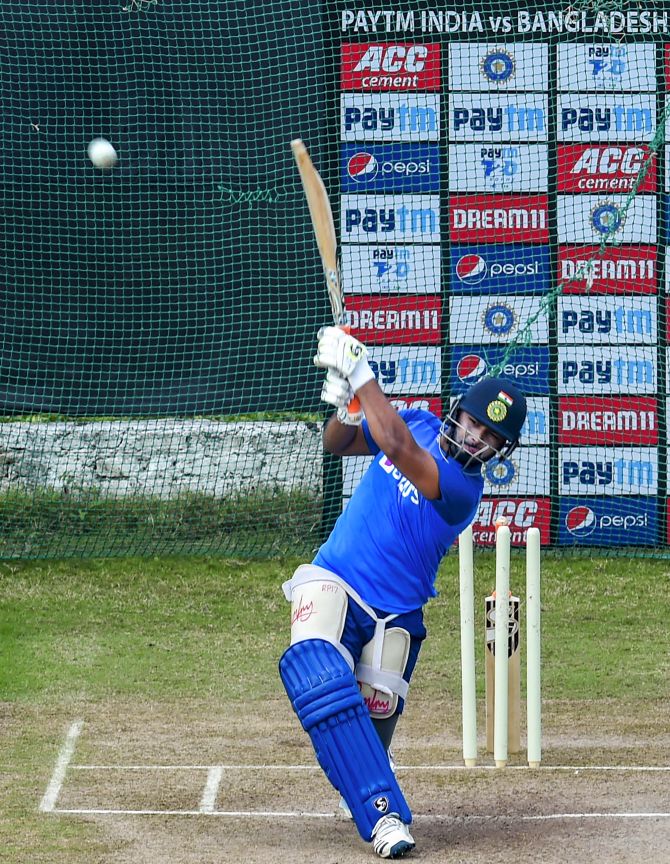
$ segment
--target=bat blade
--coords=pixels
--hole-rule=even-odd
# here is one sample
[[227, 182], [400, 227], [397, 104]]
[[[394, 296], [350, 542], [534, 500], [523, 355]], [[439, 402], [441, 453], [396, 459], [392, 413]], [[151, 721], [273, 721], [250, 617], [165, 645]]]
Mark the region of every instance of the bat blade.
[[300, 139], [294, 139], [290, 144], [300, 174], [304, 192], [308, 203], [313, 228], [324, 270], [329, 299], [335, 323], [339, 325], [346, 325], [346, 319], [337, 258], [337, 242], [331, 206], [325, 186], [320, 175], [313, 164], [304, 142]]
[[[290, 144], [300, 175], [304, 191], [308, 204], [315, 236], [323, 266], [329, 299], [335, 324], [342, 327], [349, 332], [344, 305], [344, 298], [340, 278], [337, 257], [337, 241], [331, 205], [322, 178], [314, 166], [306, 147], [302, 139], [293, 139]], [[354, 396], [348, 406], [349, 414], [357, 414], [360, 410], [360, 401]]]

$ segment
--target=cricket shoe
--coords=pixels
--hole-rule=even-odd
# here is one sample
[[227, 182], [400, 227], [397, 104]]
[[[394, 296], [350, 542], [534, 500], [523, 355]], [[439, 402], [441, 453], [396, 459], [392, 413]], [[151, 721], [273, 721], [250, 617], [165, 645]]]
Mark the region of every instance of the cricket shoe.
[[393, 859], [401, 857], [415, 847], [415, 842], [407, 827], [396, 814], [389, 814], [380, 819], [373, 830], [372, 839], [374, 851], [381, 858]]

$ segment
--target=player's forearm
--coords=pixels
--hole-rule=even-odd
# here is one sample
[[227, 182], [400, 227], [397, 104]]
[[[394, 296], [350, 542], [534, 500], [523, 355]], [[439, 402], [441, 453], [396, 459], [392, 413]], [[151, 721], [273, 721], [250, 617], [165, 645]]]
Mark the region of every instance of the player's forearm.
[[357, 431], [357, 427], [345, 425], [339, 422], [336, 414], [333, 414], [327, 422], [324, 428], [322, 437], [324, 449], [336, 455], [343, 455], [347, 449], [354, 441]]
[[411, 435], [407, 426], [390, 403], [380, 388], [376, 380], [371, 380], [358, 389], [356, 393], [360, 400], [370, 432], [376, 443], [389, 459], [393, 460], [394, 456], [405, 448]]

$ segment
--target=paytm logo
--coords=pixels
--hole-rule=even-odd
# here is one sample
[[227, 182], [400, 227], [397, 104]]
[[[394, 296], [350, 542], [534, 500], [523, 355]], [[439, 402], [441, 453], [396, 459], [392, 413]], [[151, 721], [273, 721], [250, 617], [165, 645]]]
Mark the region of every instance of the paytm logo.
[[414, 141], [439, 140], [440, 134], [439, 109], [439, 94], [418, 94], [384, 93], [366, 94], [344, 93], [341, 97], [341, 137], [343, 141], [366, 140], [395, 140]]
[[403, 242], [409, 240], [420, 242], [439, 242], [440, 238], [439, 197], [401, 196], [365, 196], [343, 195], [341, 210], [342, 239], [351, 242]]
[[548, 108], [546, 97], [529, 93], [514, 96], [503, 94], [452, 94], [449, 99], [449, 132], [450, 140], [472, 140], [485, 142], [498, 141], [541, 141], [547, 138], [546, 120]]
[[654, 97], [649, 95], [585, 97], [569, 94], [560, 97], [558, 117], [558, 140], [613, 141], [620, 143], [624, 141], [645, 141], [655, 133], [655, 106]]
[[621, 298], [603, 297], [597, 298], [572, 296], [559, 298], [558, 313], [561, 341], [585, 343], [602, 342], [619, 342], [629, 344], [652, 344], [656, 343], [657, 325], [657, 314], [655, 298], [645, 297], [636, 298], [626, 297]]
[[439, 192], [439, 160], [438, 147], [434, 145], [408, 145], [404, 144], [382, 145], [372, 145], [364, 149], [350, 144], [343, 147], [341, 158], [342, 174], [342, 191], [347, 192], [362, 190], [385, 192], [403, 191], [410, 192]]
[[595, 347], [586, 356], [582, 348], [559, 349], [559, 378], [560, 392], [564, 394], [609, 393], [651, 394], [656, 392], [656, 353], [655, 348], [622, 349], [603, 348], [599, 350]]
[[405, 396], [414, 394], [429, 395], [439, 395], [441, 391], [441, 371], [440, 346], [421, 346], [386, 345], [376, 347], [370, 350], [369, 363], [383, 390], [388, 394], [401, 394]]
[[657, 448], [645, 447], [564, 447], [559, 450], [560, 490], [561, 494], [569, 494], [576, 491], [587, 494], [614, 495], [618, 494], [641, 495], [655, 494], [657, 490], [658, 464]]

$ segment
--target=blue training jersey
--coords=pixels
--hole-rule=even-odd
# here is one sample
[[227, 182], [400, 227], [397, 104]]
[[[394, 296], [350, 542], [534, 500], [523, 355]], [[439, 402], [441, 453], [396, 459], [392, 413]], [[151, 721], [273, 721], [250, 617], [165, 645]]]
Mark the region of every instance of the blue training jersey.
[[372, 438], [366, 420], [362, 427], [374, 460], [367, 470], [344, 511], [339, 517], [329, 538], [319, 549], [313, 563], [329, 570], [342, 578], [371, 606], [390, 613], [403, 613], [423, 606], [429, 598], [436, 595], [434, 584], [440, 562], [458, 535], [474, 518], [483, 490], [483, 479], [478, 468], [468, 472], [453, 458], [444, 459], [437, 444], [441, 422], [436, 416], [423, 410], [410, 410], [399, 412], [418, 444], [434, 456], [439, 471], [440, 499], [427, 500], [416, 488], [386, 457]]

